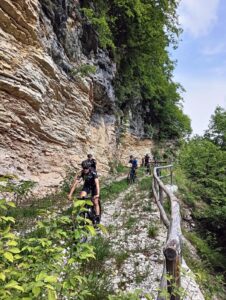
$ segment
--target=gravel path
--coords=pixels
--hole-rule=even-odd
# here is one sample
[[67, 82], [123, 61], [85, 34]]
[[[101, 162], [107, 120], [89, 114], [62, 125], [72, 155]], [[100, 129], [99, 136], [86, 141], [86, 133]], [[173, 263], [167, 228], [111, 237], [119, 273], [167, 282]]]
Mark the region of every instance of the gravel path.
[[[158, 210], [155, 204], [150, 201], [149, 192], [141, 192], [137, 193], [136, 186], [132, 186], [125, 192], [120, 195], [116, 200], [107, 202], [104, 205], [105, 208], [102, 219], [102, 223], [111, 230], [109, 236], [112, 249], [115, 254], [115, 256], [106, 262], [106, 267], [110, 267], [112, 271], [111, 273], [113, 285], [115, 290], [121, 289], [128, 291], [132, 291], [136, 289], [140, 289], [145, 293], [157, 295], [157, 291], [162, 272], [163, 264], [163, 255], [161, 250], [166, 239], [166, 231], [163, 224], [160, 223]], [[148, 233], [149, 227], [153, 232], [154, 237], [150, 237]], [[134, 196], [136, 192], [136, 201]]]
[[[109, 234], [108, 238], [111, 246], [112, 257], [105, 262], [106, 269], [111, 270], [111, 281], [115, 291], [119, 290], [132, 291], [139, 289], [156, 299], [163, 269], [163, 265], [164, 259], [162, 250], [167, 236], [167, 232], [165, 226], [161, 223], [157, 206], [150, 198], [149, 192], [139, 191], [137, 186], [133, 185], [125, 192], [121, 193], [117, 199], [104, 203], [104, 211], [102, 217], [102, 224], [108, 228]], [[184, 274], [182, 280], [182, 285], [185, 290], [184, 300], [205, 300], [199, 288], [194, 279], [194, 275], [183, 261], [183, 266]]]

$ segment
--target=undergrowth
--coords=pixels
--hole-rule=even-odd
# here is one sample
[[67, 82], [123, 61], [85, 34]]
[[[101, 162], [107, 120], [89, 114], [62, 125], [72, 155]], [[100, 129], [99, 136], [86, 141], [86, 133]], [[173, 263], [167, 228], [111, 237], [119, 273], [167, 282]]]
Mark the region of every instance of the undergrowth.
[[202, 260], [197, 260], [191, 253], [189, 248], [185, 245], [184, 244], [183, 251], [183, 256], [186, 261], [188, 265], [194, 273], [197, 281], [205, 295], [205, 299], [208, 300], [216, 299], [220, 300], [224, 300], [225, 298], [224, 296], [226, 292], [225, 288], [223, 275], [217, 275], [212, 271], [210, 266], [209, 265], [209, 264]]

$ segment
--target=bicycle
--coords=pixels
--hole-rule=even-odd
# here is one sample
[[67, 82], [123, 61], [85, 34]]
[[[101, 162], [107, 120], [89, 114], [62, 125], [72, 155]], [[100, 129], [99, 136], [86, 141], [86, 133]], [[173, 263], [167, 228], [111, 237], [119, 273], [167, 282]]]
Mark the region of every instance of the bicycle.
[[150, 163], [147, 163], [146, 166], [146, 174], [149, 175], [151, 174]]
[[[96, 228], [97, 223], [96, 222], [96, 214], [94, 206], [92, 200], [93, 197], [89, 196], [90, 197], [85, 196], [87, 197], [78, 197], [77, 199], [79, 200], [86, 201], [85, 205], [81, 207], [83, 208], [82, 209], [79, 214], [79, 217], [83, 218], [83, 223], [86, 224], [90, 223], [90, 222], [86, 220], [90, 220], [92, 225], [94, 225]], [[100, 219], [101, 217], [101, 206], [100, 199], [98, 199], [99, 203], [100, 213]]]
[[[75, 205], [77, 203], [78, 203], [77, 210], [77, 214], [74, 215], [72, 222], [72, 231], [76, 232], [78, 230], [83, 233], [82, 234], [81, 236], [80, 243], [84, 243], [88, 240], [87, 239], [90, 234], [90, 232], [94, 234], [95, 234], [95, 229], [93, 228], [99, 228], [97, 227], [96, 218], [96, 214], [94, 206], [92, 202], [92, 197], [90, 196], [88, 197], [80, 197], [76, 198]], [[99, 199], [100, 215], [101, 217], [101, 206], [100, 201]], [[80, 201], [80, 203], [76, 202], [76, 201]]]
[[135, 168], [131, 168], [129, 173], [127, 179], [128, 184], [132, 184], [136, 182], [137, 177], [136, 176], [136, 169]]

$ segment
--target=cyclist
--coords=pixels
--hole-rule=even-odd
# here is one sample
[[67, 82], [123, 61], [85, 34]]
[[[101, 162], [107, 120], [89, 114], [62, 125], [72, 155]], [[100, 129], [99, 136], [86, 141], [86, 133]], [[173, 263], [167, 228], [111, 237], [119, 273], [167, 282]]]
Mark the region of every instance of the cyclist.
[[80, 191], [80, 196], [81, 198], [86, 197], [91, 193], [93, 204], [94, 202], [95, 215], [96, 213], [95, 219], [95, 223], [98, 224], [100, 223], [100, 206], [99, 202], [100, 194], [100, 188], [98, 176], [96, 171], [91, 168], [89, 163], [87, 161], [83, 161], [82, 164], [82, 170], [80, 174], [81, 175], [75, 176], [75, 178], [69, 194], [68, 195], [68, 199], [72, 200], [72, 196], [78, 184], [83, 179], [84, 183], [81, 193]]
[[150, 157], [147, 153], [144, 158], [144, 165], [146, 168], [146, 173], [149, 174], [150, 174]]
[[136, 158], [134, 157], [132, 156], [134, 155], [130, 155], [129, 165], [130, 163], [131, 165], [131, 169], [128, 175], [129, 176], [131, 176], [132, 175], [135, 179], [136, 175], [136, 170], [138, 166], [138, 163]]

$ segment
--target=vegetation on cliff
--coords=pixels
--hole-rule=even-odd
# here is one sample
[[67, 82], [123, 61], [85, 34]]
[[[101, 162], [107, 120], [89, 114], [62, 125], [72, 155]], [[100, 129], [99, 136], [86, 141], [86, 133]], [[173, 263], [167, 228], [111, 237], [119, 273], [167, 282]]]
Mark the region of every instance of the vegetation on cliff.
[[191, 131], [189, 118], [183, 114], [181, 106], [181, 98], [180, 94], [181, 86], [173, 81], [174, 62], [170, 58], [169, 47], [177, 47], [177, 38], [180, 32], [177, 21], [176, 11], [178, 3], [177, 1], [128, 0], [120, 0], [108, 1], [98, 0], [93, 2], [83, 0], [82, 3], [84, 14], [98, 32], [99, 34], [99, 46], [107, 49], [117, 64], [117, 74], [115, 80], [115, 88], [118, 102], [118, 106], [125, 114], [131, 109], [134, 120], [139, 110], [144, 121], [144, 128], [146, 135], [157, 140], [164, 139], [171, 139], [180, 138], [190, 133]]

